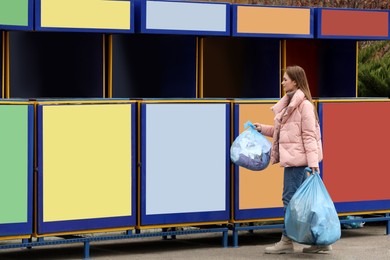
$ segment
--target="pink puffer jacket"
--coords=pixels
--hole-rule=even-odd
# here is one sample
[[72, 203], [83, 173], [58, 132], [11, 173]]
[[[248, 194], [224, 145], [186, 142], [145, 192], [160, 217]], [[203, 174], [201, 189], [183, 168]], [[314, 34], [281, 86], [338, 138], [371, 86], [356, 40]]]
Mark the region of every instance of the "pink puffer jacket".
[[282, 167], [301, 166], [317, 167], [323, 157], [322, 148], [320, 128], [314, 112], [313, 106], [311, 102], [307, 100], [303, 92], [299, 88], [292, 97], [289, 103], [290, 97], [286, 95], [276, 104], [271, 108], [275, 114], [275, 121], [274, 126], [268, 125], [261, 125], [262, 134], [273, 138], [271, 157], [271, 163], [274, 164], [279, 162]]

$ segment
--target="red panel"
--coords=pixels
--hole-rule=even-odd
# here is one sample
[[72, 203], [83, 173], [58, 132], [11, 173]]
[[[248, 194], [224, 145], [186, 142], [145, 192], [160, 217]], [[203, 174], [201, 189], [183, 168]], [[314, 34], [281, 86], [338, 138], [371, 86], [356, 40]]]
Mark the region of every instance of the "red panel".
[[389, 37], [389, 23], [388, 12], [363, 11], [341, 10], [322, 10], [322, 18], [321, 35], [348, 36], [360, 36]]
[[390, 199], [390, 155], [390, 122], [389, 118], [390, 112], [390, 102], [356, 102], [350, 103], [346, 102], [344, 103], [327, 103], [323, 104], [323, 146], [324, 150], [323, 171], [324, 182], [334, 202], [347, 202], [377, 200], [386, 200]]

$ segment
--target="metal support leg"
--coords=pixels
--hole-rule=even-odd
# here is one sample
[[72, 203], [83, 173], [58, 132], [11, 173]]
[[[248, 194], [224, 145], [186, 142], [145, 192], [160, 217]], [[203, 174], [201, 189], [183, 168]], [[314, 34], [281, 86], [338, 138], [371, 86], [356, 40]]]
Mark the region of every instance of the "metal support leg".
[[388, 213], [385, 214], [386, 218], [388, 218], [386, 228], [386, 235], [390, 235], [390, 221], [389, 217], [390, 219], [390, 214]]
[[89, 259], [90, 255], [90, 241], [85, 241], [84, 244], [84, 259]]
[[233, 229], [233, 247], [238, 247], [238, 232], [236, 228], [239, 224], [234, 224]]
[[[254, 230], [252, 229], [247, 231], [251, 234], [254, 234]], [[254, 224], [255, 223], [251, 222], [250, 221], [249, 226], [254, 226]]]
[[[22, 243], [31, 243], [32, 242], [32, 238], [27, 238], [29, 239], [22, 239]], [[25, 247], [28, 249], [32, 249], [32, 247], [30, 246]]]
[[[162, 236], [163, 240], [167, 240], [169, 238], [165, 235]], [[166, 228], [162, 228], [162, 232], [167, 232], [168, 229]]]
[[228, 247], [228, 231], [224, 231], [223, 234], [223, 247], [226, 248]]

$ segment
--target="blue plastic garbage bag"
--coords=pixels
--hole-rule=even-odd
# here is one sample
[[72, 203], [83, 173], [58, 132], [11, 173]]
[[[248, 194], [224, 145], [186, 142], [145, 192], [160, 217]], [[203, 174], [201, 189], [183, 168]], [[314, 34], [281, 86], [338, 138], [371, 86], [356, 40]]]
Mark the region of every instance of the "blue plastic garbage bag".
[[270, 159], [271, 147], [271, 143], [269, 140], [256, 130], [254, 125], [249, 121], [245, 123], [244, 127], [246, 130], [241, 133], [234, 141], [231, 147], [230, 151], [230, 155], [231, 159], [235, 164], [254, 171], [259, 171], [265, 169], [269, 165]]
[[[287, 236], [298, 243], [310, 245], [330, 245], [340, 239], [341, 233], [341, 228], [339, 219], [333, 202], [330, 197], [322, 180], [318, 173], [315, 173], [310, 175], [298, 189], [290, 201], [286, 209], [285, 220], [285, 227]], [[311, 168], [306, 168], [307, 171], [311, 172]]]

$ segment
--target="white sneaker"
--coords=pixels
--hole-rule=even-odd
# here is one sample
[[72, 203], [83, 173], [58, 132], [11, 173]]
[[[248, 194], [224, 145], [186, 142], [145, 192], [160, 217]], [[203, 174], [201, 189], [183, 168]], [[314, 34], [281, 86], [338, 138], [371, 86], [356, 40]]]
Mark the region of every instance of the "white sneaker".
[[302, 252], [305, 253], [316, 253], [328, 251], [332, 251], [332, 246], [330, 245], [323, 246], [317, 245], [312, 245], [312, 246], [305, 248], [303, 248]]
[[268, 254], [284, 254], [293, 253], [294, 251], [292, 240], [285, 236], [282, 236], [281, 240], [278, 242], [273, 246], [265, 248], [265, 253]]

